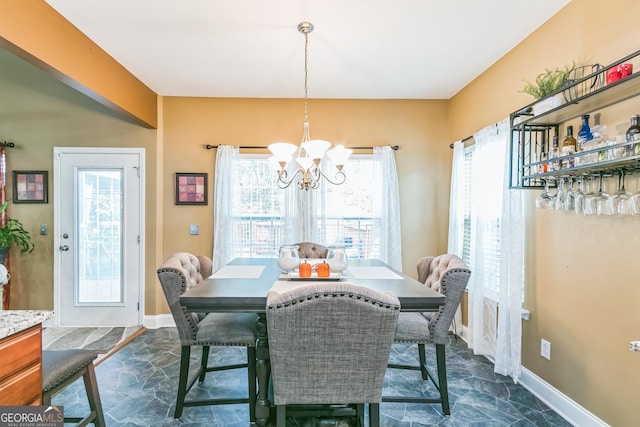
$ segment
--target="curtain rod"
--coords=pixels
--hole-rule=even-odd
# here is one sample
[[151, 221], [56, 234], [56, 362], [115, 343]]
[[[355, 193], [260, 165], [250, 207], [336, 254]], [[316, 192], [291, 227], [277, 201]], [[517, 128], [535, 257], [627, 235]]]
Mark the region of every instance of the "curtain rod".
[[15, 147], [15, 144], [13, 142], [3, 141], [5, 142], [0, 142], [0, 146], [7, 147], [11, 147], [11, 148]]
[[[462, 139], [461, 142], [464, 143], [465, 143], [470, 140], [473, 139], [473, 136], [469, 136], [467, 137]], [[450, 147], [452, 150], [454, 146], [453, 142], [451, 145], [450, 143]]]
[[[240, 146], [237, 148], [244, 149], [266, 149], [269, 147], [265, 146]], [[356, 150], [365, 149], [371, 149], [376, 148], [372, 146], [370, 147], [344, 147], [347, 148]], [[219, 145], [213, 145], [207, 144], [203, 147], [208, 150], [213, 149], [217, 149]], [[395, 151], [399, 150], [399, 145], [390, 145], [391, 148]]]

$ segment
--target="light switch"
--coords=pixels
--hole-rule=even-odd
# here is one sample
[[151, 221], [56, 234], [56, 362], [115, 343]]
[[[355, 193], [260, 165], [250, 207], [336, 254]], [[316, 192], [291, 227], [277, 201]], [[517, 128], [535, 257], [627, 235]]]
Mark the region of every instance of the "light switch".
[[190, 224], [189, 229], [189, 234], [192, 235], [199, 235], [199, 225], [195, 224]]

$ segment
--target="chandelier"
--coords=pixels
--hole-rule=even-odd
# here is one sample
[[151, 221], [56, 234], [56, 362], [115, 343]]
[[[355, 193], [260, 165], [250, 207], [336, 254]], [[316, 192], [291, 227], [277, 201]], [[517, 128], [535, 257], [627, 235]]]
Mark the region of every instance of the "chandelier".
[[[337, 146], [329, 150], [331, 143], [324, 140], [314, 140], [310, 139], [308, 116], [308, 36], [314, 29], [313, 23], [301, 22], [296, 29], [305, 36], [304, 71], [304, 117], [302, 141], [299, 147], [293, 144], [280, 142], [271, 144], [267, 147], [274, 155], [268, 159], [275, 164], [278, 176], [277, 184], [279, 188], [284, 189], [289, 187], [298, 175], [301, 175], [297, 185], [300, 190], [318, 189], [322, 177], [331, 184], [338, 185], [343, 184], [347, 178], [342, 168], [353, 151], [341, 146]], [[337, 170], [333, 179], [323, 172], [320, 165], [326, 152]], [[296, 160], [297, 168], [294, 174], [289, 178], [286, 168], [297, 150]]]

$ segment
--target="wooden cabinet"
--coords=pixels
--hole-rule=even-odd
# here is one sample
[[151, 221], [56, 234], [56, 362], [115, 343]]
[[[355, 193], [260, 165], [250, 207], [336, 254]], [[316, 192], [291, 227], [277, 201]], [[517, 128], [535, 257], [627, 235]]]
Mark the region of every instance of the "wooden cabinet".
[[42, 326], [39, 324], [0, 340], [0, 406], [16, 406], [41, 405], [42, 381]]

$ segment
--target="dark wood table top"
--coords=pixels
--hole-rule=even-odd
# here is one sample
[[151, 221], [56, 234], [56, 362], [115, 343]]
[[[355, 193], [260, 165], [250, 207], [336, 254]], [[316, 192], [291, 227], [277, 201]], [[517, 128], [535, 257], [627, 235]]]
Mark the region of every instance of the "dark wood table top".
[[[275, 258], [237, 258], [228, 265], [265, 266], [259, 278], [207, 278], [202, 281], [194, 288], [184, 293], [180, 298], [180, 302], [187, 310], [195, 312], [247, 312], [264, 313], [267, 294], [273, 285], [280, 277], [281, 271]], [[383, 262], [373, 259], [348, 259], [349, 266], [371, 266], [386, 267], [402, 277], [398, 279], [357, 279], [352, 276], [348, 268], [343, 274], [343, 281], [381, 291], [391, 292], [399, 298], [402, 311], [437, 311], [440, 306], [444, 304], [445, 297], [414, 279], [394, 270]]]

